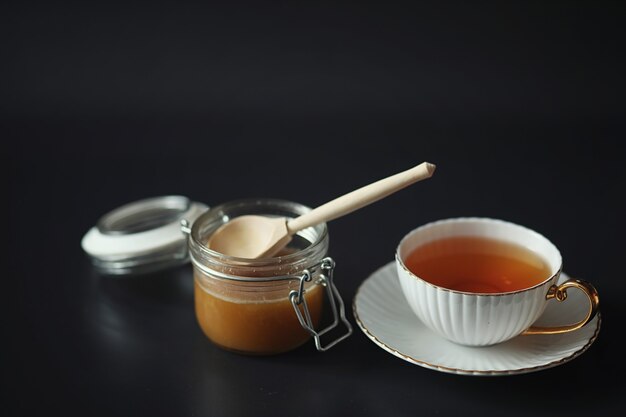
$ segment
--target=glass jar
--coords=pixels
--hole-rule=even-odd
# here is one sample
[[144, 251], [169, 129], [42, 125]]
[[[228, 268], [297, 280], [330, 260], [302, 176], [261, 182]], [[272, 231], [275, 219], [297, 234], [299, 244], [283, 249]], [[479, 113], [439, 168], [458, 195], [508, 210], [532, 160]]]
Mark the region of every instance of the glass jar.
[[[271, 258], [250, 259], [233, 257], [209, 249], [206, 244], [213, 232], [233, 218], [243, 215], [261, 215], [294, 218], [307, 212], [311, 209], [295, 202], [267, 199], [249, 199], [230, 202], [212, 208], [199, 217], [190, 228], [183, 223], [183, 230], [189, 234], [189, 250], [194, 272], [194, 293], [196, 318], [201, 329], [212, 342], [225, 349], [241, 353], [262, 355], [280, 353], [294, 349], [313, 337], [318, 350], [325, 350], [349, 336], [352, 331], [350, 323], [346, 320], [343, 302], [332, 280], [334, 261], [326, 256], [329, 244], [329, 240], [326, 223], [308, 228], [296, 234], [284, 251]], [[323, 347], [320, 337], [338, 325], [341, 320], [348, 331]], [[329, 304], [333, 314], [333, 322], [322, 331], [318, 331], [324, 304]]]

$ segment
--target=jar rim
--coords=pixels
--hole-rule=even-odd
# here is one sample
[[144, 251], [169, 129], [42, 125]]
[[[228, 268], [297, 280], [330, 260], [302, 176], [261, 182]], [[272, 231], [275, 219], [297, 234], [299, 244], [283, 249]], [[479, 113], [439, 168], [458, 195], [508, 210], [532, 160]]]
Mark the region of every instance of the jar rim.
[[216, 206], [212, 207], [196, 219], [193, 224], [189, 235], [195, 249], [199, 250], [204, 254], [220, 262], [228, 263], [245, 264], [252, 267], [264, 266], [279, 263], [287, 263], [290, 261], [296, 261], [303, 258], [308, 252], [313, 253], [323, 244], [328, 234], [328, 229], [325, 222], [311, 227], [317, 231], [314, 241], [308, 241], [311, 243], [304, 248], [288, 254], [280, 256], [257, 258], [245, 258], [224, 254], [211, 249], [205, 243], [200, 240], [200, 228], [203, 223], [217, 212], [243, 206], [273, 205], [288, 208], [298, 215], [305, 214], [313, 209], [303, 204], [283, 199], [263, 198], [248, 198], [246, 199], [237, 199], [226, 202]]

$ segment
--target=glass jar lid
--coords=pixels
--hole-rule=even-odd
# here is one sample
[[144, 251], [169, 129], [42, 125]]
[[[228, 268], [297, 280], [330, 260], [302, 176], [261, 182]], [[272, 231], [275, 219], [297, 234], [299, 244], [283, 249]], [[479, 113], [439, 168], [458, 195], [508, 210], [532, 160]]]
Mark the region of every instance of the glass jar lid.
[[181, 221], [185, 220], [191, 225], [197, 217], [209, 208], [205, 204], [194, 202], [183, 196], [170, 195], [144, 199], [126, 204], [107, 213], [100, 218], [95, 226], [86, 233], [82, 240], [82, 248], [90, 257], [93, 265], [101, 273], [112, 275], [123, 275], [150, 272], [185, 263], [189, 260], [186, 235], [181, 231]]

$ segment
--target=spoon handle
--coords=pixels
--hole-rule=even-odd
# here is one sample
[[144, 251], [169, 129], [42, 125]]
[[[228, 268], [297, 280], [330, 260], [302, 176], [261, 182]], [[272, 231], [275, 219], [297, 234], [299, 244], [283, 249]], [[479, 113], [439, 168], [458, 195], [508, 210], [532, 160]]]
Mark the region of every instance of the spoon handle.
[[291, 220], [287, 224], [288, 231], [292, 234], [308, 227], [332, 220], [352, 212], [367, 205], [377, 201], [418, 181], [432, 177], [435, 169], [435, 165], [427, 162], [423, 162], [415, 167], [370, 184], [337, 198], [320, 206], [305, 214]]

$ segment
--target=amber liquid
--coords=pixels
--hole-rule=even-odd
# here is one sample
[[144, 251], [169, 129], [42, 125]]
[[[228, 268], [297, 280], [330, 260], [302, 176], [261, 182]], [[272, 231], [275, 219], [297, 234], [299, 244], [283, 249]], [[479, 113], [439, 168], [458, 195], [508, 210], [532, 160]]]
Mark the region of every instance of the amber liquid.
[[[280, 353], [290, 350], [304, 343], [310, 338], [310, 334], [301, 326], [288, 295], [288, 291], [283, 290], [284, 296], [268, 300], [265, 293], [257, 293], [244, 294], [218, 288], [213, 292], [201, 286], [197, 277], [194, 281], [195, 309], [197, 320], [205, 335], [216, 344], [226, 349], [242, 353], [261, 355]], [[322, 285], [313, 285], [304, 293], [315, 329], [321, 317], [324, 291]]]
[[437, 240], [418, 247], [405, 258], [404, 262], [406, 267], [417, 276], [435, 285], [457, 291], [477, 293], [498, 293], [516, 291], [535, 286], [551, 276], [551, 269], [545, 260], [530, 250], [518, 245], [491, 239], [472, 237], [455, 237]]

